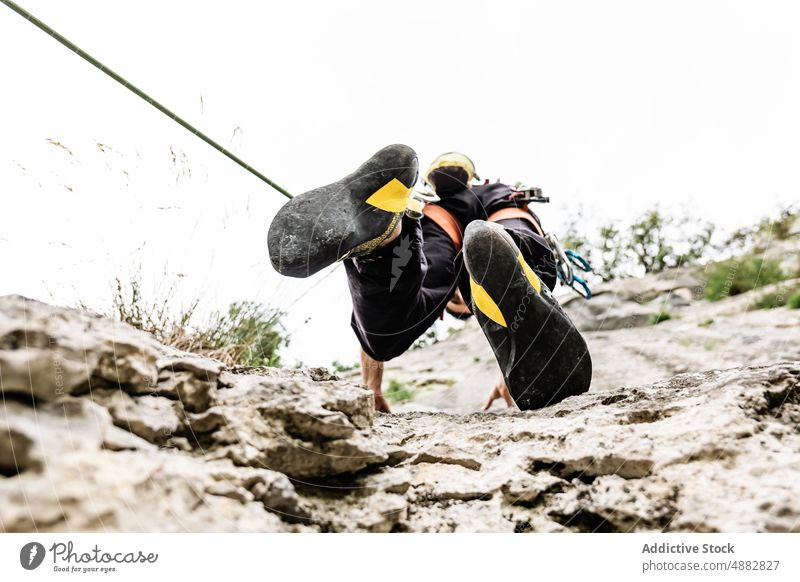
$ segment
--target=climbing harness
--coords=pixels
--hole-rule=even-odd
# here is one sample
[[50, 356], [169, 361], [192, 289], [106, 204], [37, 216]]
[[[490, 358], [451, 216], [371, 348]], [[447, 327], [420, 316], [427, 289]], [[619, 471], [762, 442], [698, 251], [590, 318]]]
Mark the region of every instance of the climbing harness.
[[[494, 212], [487, 217], [487, 222], [496, 222], [508, 219], [521, 219], [529, 223], [537, 234], [547, 241], [555, 255], [557, 276], [561, 283], [587, 299], [592, 298], [592, 292], [586, 280], [575, 273], [576, 269], [585, 273], [592, 272], [591, 266], [582, 256], [572, 249], [563, 249], [554, 233], [545, 233], [538, 221], [528, 208], [528, 203], [545, 203], [550, 201], [549, 197], [543, 196], [541, 188], [525, 187], [518, 183], [509, 198], [521, 206], [504, 208]], [[454, 215], [434, 202], [440, 199], [434, 194], [436, 200], [419, 198], [420, 202], [425, 201], [421, 211], [407, 212], [412, 218], [419, 218], [423, 215], [430, 219], [446, 233], [451, 240], [457, 252], [462, 251], [464, 228]]]
[[424, 215], [435, 223], [448, 235], [456, 249], [457, 253], [461, 251], [463, 244], [463, 235], [464, 231], [463, 227], [458, 219], [441, 206], [434, 204], [427, 204], [423, 209]]
[[203, 133], [108, 67], [87, 53], [26, 10], [10, 0], [0, 0], [4, 4], [73, 52], [104, 73], [199, 138], [286, 197], [291, 199], [293, 195], [231, 152]]
[[541, 188], [526, 186], [521, 182], [517, 182], [513, 189], [512, 198], [525, 203], [550, 203], [550, 197], [544, 196]]
[[520, 219], [529, 223], [538, 235], [544, 237], [545, 234], [541, 226], [527, 208], [527, 204], [522, 207], [509, 207], [498, 210], [489, 215], [487, 219], [488, 222], [498, 222], [502, 220], [513, 219]]

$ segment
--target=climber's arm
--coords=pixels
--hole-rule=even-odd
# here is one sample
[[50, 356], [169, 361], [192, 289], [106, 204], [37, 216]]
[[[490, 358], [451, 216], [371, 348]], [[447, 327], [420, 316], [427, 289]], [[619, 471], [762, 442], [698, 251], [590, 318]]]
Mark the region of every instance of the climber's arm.
[[502, 397], [505, 401], [508, 407], [515, 406], [515, 402], [513, 399], [502, 375], [501, 375], [498, 381], [493, 388], [486, 403], [485, 404], [483, 410], [485, 411], [489, 409], [494, 401], [495, 400]]

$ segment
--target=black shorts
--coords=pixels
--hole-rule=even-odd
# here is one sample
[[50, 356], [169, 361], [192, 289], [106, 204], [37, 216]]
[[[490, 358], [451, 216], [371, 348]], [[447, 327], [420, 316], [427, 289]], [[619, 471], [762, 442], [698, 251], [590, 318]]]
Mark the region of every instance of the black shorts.
[[[449, 300], [458, 288], [468, 306], [471, 302], [469, 279], [462, 258], [449, 237], [439, 226], [425, 216], [419, 221], [404, 217], [402, 234], [394, 243], [363, 258], [345, 260], [345, 265], [353, 303], [351, 325], [365, 352], [375, 360], [386, 361], [402, 354], [441, 316]], [[520, 219], [509, 219], [498, 222], [511, 234], [527, 262], [552, 291], [556, 282], [556, 265], [553, 253], [546, 241], [538, 235], [527, 221]]]

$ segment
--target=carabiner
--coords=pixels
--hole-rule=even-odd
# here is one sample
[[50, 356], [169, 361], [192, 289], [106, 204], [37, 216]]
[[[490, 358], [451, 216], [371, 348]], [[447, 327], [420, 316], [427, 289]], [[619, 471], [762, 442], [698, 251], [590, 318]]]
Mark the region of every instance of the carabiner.
[[[592, 292], [587, 282], [582, 278], [574, 274], [573, 279], [573, 285], [570, 287], [586, 299], [588, 300], [592, 298]], [[582, 287], [584, 292], [582, 292], [575, 287], [574, 283], [578, 283]]]
[[592, 272], [592, 268], [586, 259], [585, 259], [575, 251], [571, 249], [566, 249], [565, 253], [569, 259], [572, 264], [577, 267], [581, 270], [585, 272]]

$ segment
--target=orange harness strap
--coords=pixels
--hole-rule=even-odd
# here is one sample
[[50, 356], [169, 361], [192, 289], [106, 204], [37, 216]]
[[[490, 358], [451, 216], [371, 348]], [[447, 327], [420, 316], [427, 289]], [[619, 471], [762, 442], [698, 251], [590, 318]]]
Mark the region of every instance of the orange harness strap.
[[435, 204], [429, 203], [423, 209], [423, 214], [439, 226], [450, 238], [456, 248], [457, 252], [460, 252], [463, 244], [463, 228], [459, 221], [447, 210]]
[[540, 225], [529, 211], [522, 208], [510, 207], [497, 210], [488, 217], [488, 222], [496, 222], [507, 219], [520, 219], [528, 221], [534, 229], [536, 233], [542, 237], [546, 237]]
[[[457, 251], [462, 250], [463, 240], [463, 228], [459, 221], [447, 210], [435, 204], [429, 203], [424, 206], [423, 210], [423, 214], [439, 226], [451, 239]], [[488, 222], [496, 222], [508, 219], [520, 219], [528, 221], [534, 229], [536, 233], [543, 237], [545, 236], [541, 227], [534, 217], [526, 209], [513, 207], [497, 210], [488, 217]]]

